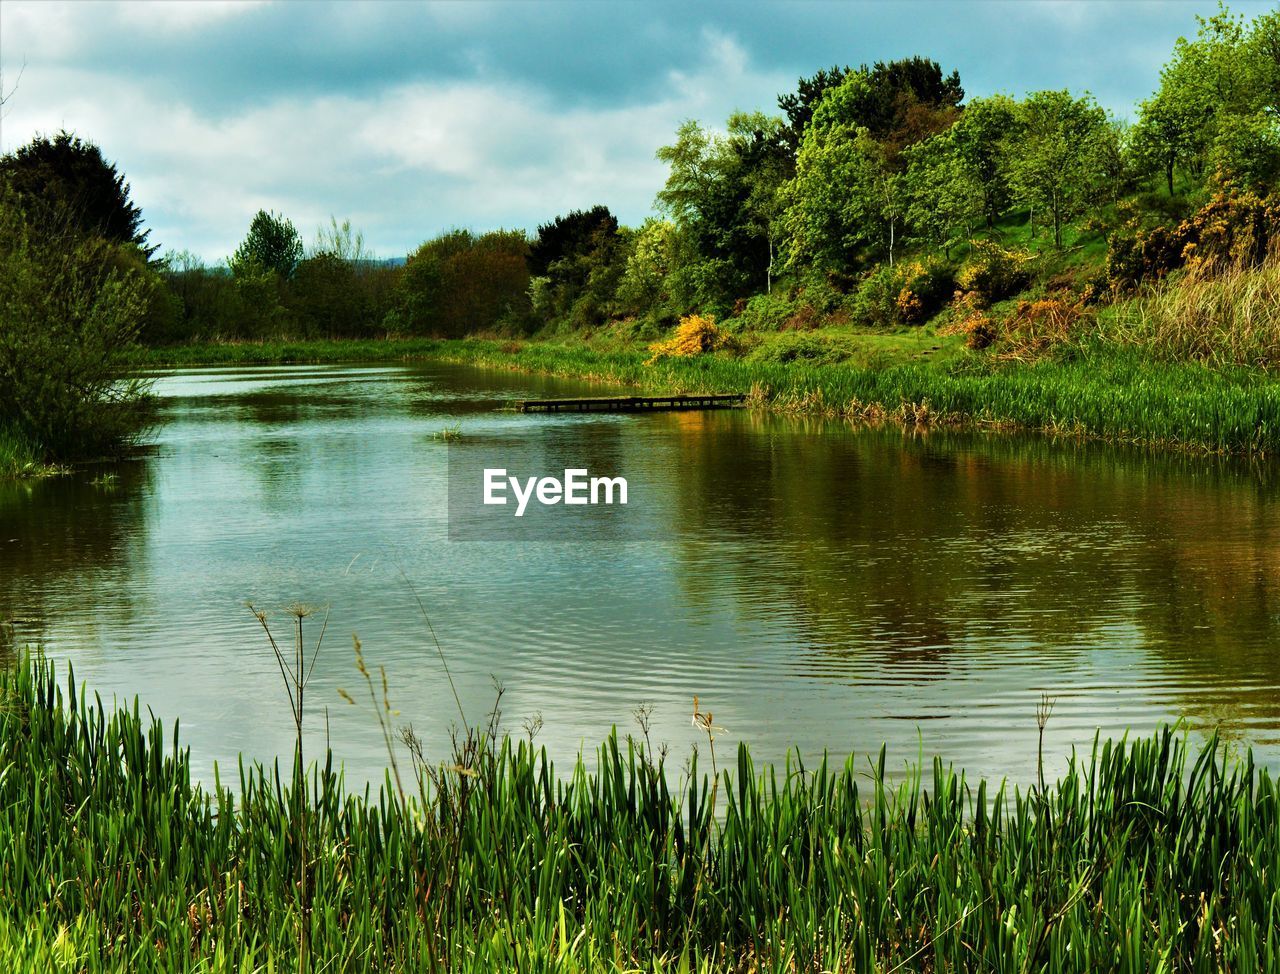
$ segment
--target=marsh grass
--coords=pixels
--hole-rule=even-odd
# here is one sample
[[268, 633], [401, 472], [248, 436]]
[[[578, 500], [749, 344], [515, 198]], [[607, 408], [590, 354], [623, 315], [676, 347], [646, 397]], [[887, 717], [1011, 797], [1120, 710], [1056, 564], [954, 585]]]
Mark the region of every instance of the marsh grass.
[[1200, 361], [1220, 366], [1252, 366], [1270, 368], [1280, 365], [1280, 248], [1274, 248], [1267, 260], [1258, 267], [1231, 265], [1204, 267], [1184, 274], [1177, 282], [1152, 286], [1145, 295], [1116, 309], [1103, 319], [1102, 332], [1107, 340], [1139, 347], [1168, 360]]
[[41, 462], [39, 454], [25, 438], [0, 425], [0, 480], [27, 478], [45, 475], [58, 472], [58, 468]]
[[[0, 677], [0, 954], [8, 969], [151, 970], [730, 971], [1274, 970], [1280, 963], [1280, 799], [1272, 776], [1244, 757], [1227, 762], [1215, 740], [1197, 754], [1169, 730], [1143, 740], [1097, 743], [1054, 784], [1025, 791], [970, 779], [937, 760], [892, 784], [885, 754], [807, 765], [796, 755], [780, 767], [756, 768], [745, 746], [713, 776], [693, 756], [677, 775], [641, 741], [610, 736], [589, 761], [557, 769], [543, 750], [507, 737], [479, 740], [470, 756], [430, 757], [420, 741], [412, 789], [387, 778], [379, 793], [348, 794], [329, 754], [297, 780], [242, 761], [237, 788], [198, 786], [176, 731], [132, 708], [111, 710], [42, 661], [27, 659]], [[390, 720], [389, 703], [366, 668], [373, 700]], [[291, 839], [301, 799], [307, 850]]]
[[941, 360], [910, 359], [865, 366], [847, 362], [777, 361], [722, 353], [662, 358], [649, 364], [646, 349], [614, 346], [596, 348], [586, 341], [513, 343], [494, 340], [294, 343], [296, 354], [268, 345], [209, 346], [152, 353], [189, 355], [191, 362], [435, 360], [499, 370], [542, 374], [639, 389], [656, 395], [688, 393], [744, 393], [755, 408], [909, 427], [958, 426], [1026, 431], [1210, 453], [1268, 454], [1280, 451], [1280, 381], [1265, 369], [1220, 361], [1187, 360], [1160, 354], [1158, 342], [1125, 338], [1110, 316], [1101, 316], [1102, 325], [1032, 361], [1000, 361], [972, 352]]

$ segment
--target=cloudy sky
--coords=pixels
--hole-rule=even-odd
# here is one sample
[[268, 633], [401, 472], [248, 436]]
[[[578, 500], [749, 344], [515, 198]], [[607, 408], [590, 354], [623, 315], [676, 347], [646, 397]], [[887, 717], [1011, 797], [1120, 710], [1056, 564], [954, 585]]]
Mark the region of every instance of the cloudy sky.
[[[1213, 12], [1205, 2], [929, 2], [907, 3], [602, 2], [292, 3], [59, 3], [4, 0], [0, 5], [0, 60], [6, 92], [21, 79], [0, 120], [0, 151], [11, 151], [37, 134], [66, 128], [94, 141], [126, 174], [156, 242], [216, 261], [234, 249], [257, 208], [281, 210], [309, 237], [331, 214], [354, 221], [380, 256], [399, 256], [446, 227], [533, 227], [559, 212], [604, 202], [629, 224], [646, 217], [665, 176], [653, 153], [686, 117], [719, 124], [734, 109], [774, 108], [776, 96], [819, 67], [924, 54], [959, 72], [968, 95], [1067, 87], [1090, 92], [1121, 116], [1151, 90], [1177, 36], [1195, 31], [1195, 14]], [[1271, 5], [1238, 2], [1232, 8], [1251, 15]]]

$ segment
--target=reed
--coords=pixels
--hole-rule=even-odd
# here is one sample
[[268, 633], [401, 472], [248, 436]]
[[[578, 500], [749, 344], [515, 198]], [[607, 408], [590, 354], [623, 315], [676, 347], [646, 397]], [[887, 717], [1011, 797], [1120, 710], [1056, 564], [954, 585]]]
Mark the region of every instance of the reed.
[[895, 784], [886, 775], [887, 755], [807, 766], [797, 755], [778, 768], [756, 768], [744, 746], [713, 779], [694, 755], [677, 775], [639, 741], [610, 736], [588, 763], [558, 770], [530, 741], [491, 737], [462, 764], [448, 753], [412, 788], [348, 794], [329, 754], [297, 783], [276, 769], [240, 762], [237, 788], [197, 785], [177, 733], [133, 707], [111, 711], [42, 661], [28, 659], [0, 675], [0, 952], [8, 969], [153, 970], [727, 971], [1275, 970], [1280, 963], [1280, 810], [1275, 782], [1246, 755], [1230, 763], [1214, 740], [1197, 754], [1169, 730], [1143, 741], [1099, 741], [1055, 783], [1025, 791], [971, 780], [936, 759]]
[[1218, 365], [1245, 365], [1270, 368], [1280, 365], [1280, 248], [1273, 248], [1273, 253], [1257, 267], [1231, 265], [1202, 268], [1193, 273], [1187, 273], [1176, 283], [1155, 285], [1141, 298], [1122, 306], [1100, 320], [1101, 334], [1109, 341], [1136, 346], [1166, 360], [1200, 361]]

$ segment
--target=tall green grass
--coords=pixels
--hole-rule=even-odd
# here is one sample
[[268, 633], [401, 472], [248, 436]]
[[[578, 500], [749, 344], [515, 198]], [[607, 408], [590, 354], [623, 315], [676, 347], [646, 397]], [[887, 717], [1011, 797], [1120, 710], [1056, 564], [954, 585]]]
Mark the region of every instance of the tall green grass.
[[543, 752], [509, 738], [417, 767], [416, 783], [389, 778], [379, 794], [346, 795], [330, 757], [309, 771], [301, 802], [279, 770], [241, 762], [236, 789], [197, 787], [177, 732], [133, 709], [111, 711], [37, 660], [0, 675], [0, 954], [8, 969], [123, 970], [756, 971], [1247, 971], [1280, 969], [1280, 795], [1272, 778], [1245, 758], [1227, 766], [1214, 742], [1196, 756], [1169, 731], [1146, 740], [1099, 743], [1054, 785], [1024, 791], [968, 780], [939, 761], [895, 786], [886, 781], [886, 756], [757, 769], [745, 747], [714, 777], [696, 755], [679, 774], [652, 759], [639, 743], [609, 738], [588, 765], [556, 770]]
[[595, 352], [587, 348], [531, 343], [512, 354], [491, 343], [470, 342], [452, 345], [441, 353], [456, 360], [642, 386], [655, 392], [753, 392], [757, 403], [772, 408], [864, 417], [881, 415], [913, 424], [948, 422], [1000, 426], [1230, 453], [1271, 453], [1280, 450], [1280, 382], [1261, 370], [1232, 366], [1216, 368], [1197, 362], [1155, 361], [1135, 350], [1094, 344], [1062, 356], [1029, 363], [996, 363], [974, 355], [946, 365], [922, 362], [867, 368], [838, 364], [775, 363], [715, 355], [660, 360], [649, 365], [639, 352]]
[[0, 480], [31, 477], [49, 472], [53, 469], [40, 461], [39, 454], [31, 446], [26, 439], [10, 429], [0, 425]]

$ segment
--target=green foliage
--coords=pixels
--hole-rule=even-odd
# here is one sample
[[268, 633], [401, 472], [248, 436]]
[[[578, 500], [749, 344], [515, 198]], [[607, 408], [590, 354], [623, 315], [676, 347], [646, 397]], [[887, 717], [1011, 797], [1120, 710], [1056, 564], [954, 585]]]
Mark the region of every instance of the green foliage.
[[906, 186], [903, 177], [893, 168], [883, 146], [864, 128], [847, 121], [856, 114], [856, 106], [865, 96], [866, 78], [853, 73], [839, 86], [827, 92], [814, 114], [797, 156], [796, 177], [784, 190], [789, 204], [785, 219], [790, 241], [790, 259], [793, 267], [810, 261], [839, 270], [850, 270], [864, 252], [886, 252], [891, 260], [907, 204]]
[[405, 795], [391, 779], [377, 797], [346, 795], [331, 757], [291, 784], [261, 765], [242, 764], [237, 789], [196, 786], [189, 754], [173, 732], [134, 709], [109, 710], [69, 681], [63, 690], [46, 663], [25, 661], [0, 674], [0, 865], [0, 953], [9, 969], [462, 971], [1015, 970], [1143, 970], [1157, 954], [1174, 970], [1271, 970], [1280, 915], [1269, 870], [1280, 857], [1280, 795], [1271, 774], [1246, 755], [1232, 762], [1214, 738], [1197, 754], [1167, 729], [1133, 742], [1098, 741], [1053, 784], [1020, 790], [969, 779], [937, 759], [890, 782], [886, 753], [806, 766], [793, 754], [784, 768], [757, 767], [744, 745], [720, 765], [695, 755], [680, 773], [635, 741], [610, 737], [592, 757], [558, 773], [545, 751], [512, 739], [490, 740], [456, 763], [416, 764]]
[[1062, 224], [1090, 203], [1104, 198], [1109, 189], [1115, 189], [1113, 166], [1117, 154], [1115, 130], [1108, 122], [1105, 112], [1088, 98], [1075, 98], [1065, 91], [1043, 91], [1029, 95], [1019, 108], [1022, 135], [1009, 163], [1010, 183], [1018, 199], [1026, 205], [1045, 213], [1052, 223], [1055, 246], [1062, 247]]
[[1209, 163], [1218, 182], [1264, 193], [1280, 187], [1280, 120], [1270, 114], [1259, 113], [1251, 115], [1233, 115], [1222, 120], [1209, 155]]
[[143, 231], [141, 210], [130, 201], [128, 184], [112, 163], [107, 162], [97, 146], [65, 131], [61, 131], [52, 138], [38, 136], [14, 152], [0, 158], [0, 182], [6, 182], [21, 198], [28, 220], [44, 232], [56, 235], [70, 230], [85, 235], [136, 248], [148, 259], [156, 248], [147, 244], [148, 231]]
[[303, 256], [302, 238], [292, 223], [283, 216], [260, 209], [252, 220], [246, 237], [230, 260], [230, 266], [236, 277], [259, 278], [266, 274], [273, 274], [284, 281], [290, 278]]
[[522, 231], [495, 231], [477, 236], [467, 230], [454, 230], [423, 244], [410, 256], [399, 279], [395, 306], [388, 323], [394, 330], [412, 334], [455, 337], [482, 330], [525, 331], [528, 326], [530, 307], [529, 244]]
[[818, 365], [832, 365], [846, 361], [854, 354], [848, 340], [823, 336], [818, 334], [789, 332], [778, 336], [754, 349], [749, 357], [754, 361], [769, 364], [779, 364], [802, 363]]
[[680, 127], [674, 144], [660, 148], [656, 156], [669, 166], [668, 178], [656, 201], [679, 230], [679, 246], [675, 248], [673, 274], [678, 305], [726, 310], [739, 297], [770, 286], [774, 269], [776, 225], [781, 206], [778, 194], [790, 166], [782, 139], [782, 120], [759, 113], [737, 113], [729, 119], [727, 136], [720, 137], [691, 120]]
[[964, 144], [957, 131], [959, 126], [907, 150], [908, 167], [905, 180], [909, 199], [905, 218], [915, 236], [929, 244], [943, 248], [948, 257], [953, 247], [969, 238], [973, 225], [988, 214], [983, 185], [962, 150]]
[[147, 306], [152, 283], [143, 270], [144, 260], [101, 238], [86, 236], [73, 227], [54, 235], [43, 220], [30, 225], [17, 196], [0, 188], [0, 429], [47, 459], [78, 458], [116, 452], [130, 442], [139, 425], [145, 382], [125, 377]]
[[649, 218], [634, 236], [619, 283], [616, 296], [619, 310], [623, 313], [639, 316], [660, 314], [671, 306], [670, 282], [676, 256], [677, 230], [672, 222]]
[[538, 283], [530, 296], [535, 313], [543, 324], [564, 323], [581, 329], [601, 325], [615, 309], [614, 302], [619, 283], [625, 271], [630, 235], [619, 232], [617, 220], [605, 206], [596, 206], [589, 210], [572, 212], [538, 228], [537, 236], [528, 247], [528, 271]]

